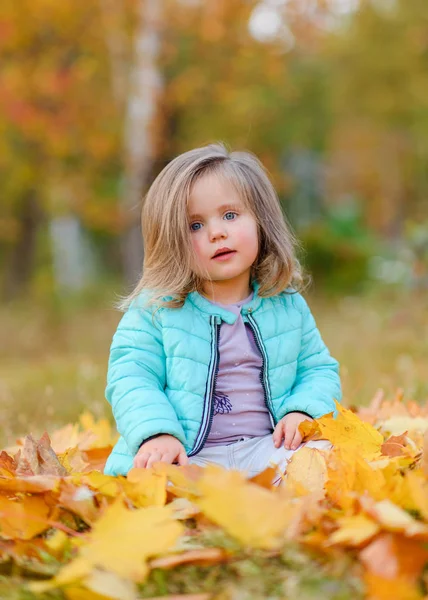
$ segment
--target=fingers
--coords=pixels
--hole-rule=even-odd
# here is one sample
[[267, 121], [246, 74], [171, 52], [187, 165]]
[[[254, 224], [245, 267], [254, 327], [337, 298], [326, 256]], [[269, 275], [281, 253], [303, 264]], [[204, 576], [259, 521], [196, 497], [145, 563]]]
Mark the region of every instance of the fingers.
[[163, 455], [158, 451], [153, 451], [150, 456], [147, 462], [146, 468], [150, 468], [155, 462], [158, 462], [163, 461]]
[[302, 436], [297, 427], [295, 434], [291, 443], [291, 450], [295, 450], [299, 447], [302, 442]]
[[274, 430], [273, 435], [273, 441], [276, 448], [278, 448], [281, 444], [283, 438], [284, 432], [284, 425], [283, 421], [279, 421]]
[[187, 455], [183, 450], [178, 456], [178, 463], [180, 466], [184, 466], [189, 464], [189, 460]]
[[185, 465], [189, 464], [189, 460], [185, 452], [183, 451], [177, 456], [171, 452], [167, 452], [163, 453], [159, 451], [155, 451], [151, 452], [146, 452], [136, 456], [134, 459], [133, 466], [137, 468], [150, 468], [157, 462], [162, 462], [172, 464], [177, 461], [179, 465]]
[[285, 429], [284, 442], [284, 448], [287, 449], [291, 449], [291, 444], [295, 435], [296, 431], [296, 429], [289, 424]]
[[150, 456], [150, 452], [144, 452], [144, 453], [136, 455], [133, 462], [134, 467], [139, 468], [146, 468], [147, 462]]

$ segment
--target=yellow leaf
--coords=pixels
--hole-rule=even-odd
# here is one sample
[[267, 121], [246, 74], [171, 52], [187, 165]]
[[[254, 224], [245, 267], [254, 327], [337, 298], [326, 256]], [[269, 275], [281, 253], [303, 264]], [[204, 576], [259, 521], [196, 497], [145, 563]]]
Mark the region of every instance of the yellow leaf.
[[136, 507], [151, 506], [163, 506], [166, 502], [166, 489], [167, 477], [165, 473], [156, 472], [152, 469], [134, 468], [129, 471], [128, 476], [122, 483], [123, 489], [127, 496], [133, 503]]
[[116, 600], [135, 600], [138, 596], [137, 588], [134, 582], [120, 577], [113, 573], [96, 568], [94, 568], [90, 575], [83, 581], [87, 592], [89, 591], [101, 597]]
[[352, 507], [357, 497], [363, 494], [368, 494], [378, 500], [384, 499], [386, 493], [385, 488], [385, 478], [381, 470], [374, 469], [364, 460], [354, 453], [349, 453], [347, 450], [337, 446], [329, 455], [327, 459], [328, 477], [325, 487], [328, 495], [334, 503], [346, 510]]
[[345, 452], [356, 454], [362, 458], [372, 460], [379, 456], [384, 439], [380, 433], [370, 425], [360, 419], [357, 415], [346, 409], [336, 402], [338, 412], [337, 419], [329, 415], [324, 416], [316, 421], [320, 429], [321, 437], [328, 440], [335, 446], [340, 446]]
[[392, 435], [396, 436], [406, 432], [412, 432], [414, 431], [422, 433], [428, 430], [428, 417], [395, 416], [382, 422], [382, 430], [387, 431]]
[[84, 471], [88, 465], [84, 458], [82, 451], [77, 447], [67, 449], [63, 454], [58, 455], [59, 460], [64, 467], [68, 473], [80, 473]]
[[285, 536], [287, 525], [293, 517], [293, 508], [284, 502], [280, 495], [271, 492], [247, 481], [244, 475], [236, 471], [229, 471], [217, 466], [207, 466], [197, 484], [198, 490], [201, 495], [192, 501], [199, 506], [208, 518], [222, 527], [232, 536], [244, 545], [254, 547], [268, 549], [278, 547]]
[[[67, 600], [110, 600], [111, 597], [96, 593], [91, 591], [86, 588], [79, 585], [80, 586], [69, 586], [64, 589], [64, 595]], [[136, 596], [132, 599], [135, 600]]]
[[417, 535], [421, 535], [428, 540], [428, 526], [417, 521], [404, 510], [387, 499], [375, 503], [368, 498], [361, 498], [360, 501], [365, 511], [385, 528], [391, 531], [402, 532], [409, 536]]
[[90, 448], [101, 448], [107, 446], [114, 445], [117, 440], [117, 434], [113, 432], [110, 423], [107, 419], [100, 419], [96, 422], [92, 414], [86, 411], [79, 418], [81, 424], [84, 430], [93, 432], [95, 435], [95, 439]]
[[330, 543], [335, 544], [344, 544], [352, 546], [357, 546], [371, 538], [379, 532], [379, 525], [371, 519], [364, 515], [360, 514], [355, 516], [339, 518], [337, 522], [340, 528], [332, 534], [329, 539]]
[[316, 449], [305, 446], [294, 454], [287, 466], [287, 476], [286, 480], [288, 484], [298, 483], [304, 486], [308, 492], [318, 492], [323, 491], [327, 476], [327, 470], [326, 461], [323, 453]]
[[77, 485], [85, 484], [104, 495], [115, 498], [120, 492], [122, 483], [127, 479], [123, 477], [113, 477], [109, 475], [106, 475], [97, 471], [91, 471], [90, 473], [84, 474], [78, 474], [72, 475], [71, 479], [74, 484]]
[[69, 543], [69, 539], [67, 535], [61, 530], [56, 529], [53, 534], [45, 540], [45, 544], [50, 551], [56, 555], [60, 553]]
[[424, 520], [428, 522], [428, 482], [420, 471], [411, 471], [406, 474], [405, 480], [407, 484], [409, 493], [411, 496], [414, 503], [414, 508], [420, 512]]
[[168, 507], [153, 507], [129, 510], [124, 505], [120, 498], [106, 509], [104, 513], [95, 524], [88, 538], [88, 543], [80, 547], [79, 555], [64, 567], [60, 571], [52, 581], [45, 583], [31, 583], [31, 590], [39, 592], [68, 584], [81, 582], [92, 573], [94, 568], [99, 568], [113, 573], [122, 578], [134, 581], [143, 581], [148, 573], [147, 559], [161, 553], [172, 550], [183, 530], [182, 525], [172, 518], [173, 511]]

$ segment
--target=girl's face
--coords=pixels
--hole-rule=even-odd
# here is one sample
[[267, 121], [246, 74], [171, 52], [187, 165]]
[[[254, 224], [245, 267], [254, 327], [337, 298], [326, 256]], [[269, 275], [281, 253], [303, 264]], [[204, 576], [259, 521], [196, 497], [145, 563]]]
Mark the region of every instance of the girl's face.
[[188, 209], [189, 226], [192, 243], [197, 259], [196, 270], [200, 276], [205, 277], [208, 272], [211, 282], [229, 282], [233, 285], [249, 284], [251, 268], [258, 255], [258, 230], [256, 220], [240, 199], [238, 194], [232, 185], [216, 175], [211, 174], [200, 177], [194, 184], [189, 198]]

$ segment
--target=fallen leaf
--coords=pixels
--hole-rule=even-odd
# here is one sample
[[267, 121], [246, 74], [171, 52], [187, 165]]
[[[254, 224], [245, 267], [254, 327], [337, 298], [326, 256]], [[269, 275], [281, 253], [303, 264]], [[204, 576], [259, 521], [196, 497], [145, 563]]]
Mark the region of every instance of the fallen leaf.
[[323, 492], [325, 483], [327, 478], [327, 469], [326, 460], [322, 451], [310, 447], [304, 446], [293, 455], [287, 466], [287, 484], [297, 482], [303, 486], [309, 492]]
[[418, 535], [428, 539], [428, 526], [416, 520], [404, 510], [387, 499], [378, 502], [374, 502], [369, 498], [360, 498], [361, 505], [368, 514], [385, 528], [391, 531], [404, 533], [408, 536], [414, 536]]
[[384, 439], [382, 435], [370, 425], [360, 419], [357, 415], [346, 409], [336, 402], [336, 405], [338, 413], [337, 418], [327, 415], [317, 419], [317, 423], [320, 429], [322, 439], [327, 439], [335, 446], [340, 447], [345, 452], [356, 454], [360, 457], [365, 459], [372, 460], [379, 456]]
[[407, 431], [398, 436], [392, 436], [383, 443], [381, 447], [381, 451], [383, 455], [392, 457], [395, 456], [400, 456], [403, 452], [404, 447], [405, 449], [406, 443], [406, 437]]
[[18, 539], [28, 540], [44, 531], [50, 527], [48, 520], [50, 509], [42, 496], [23, 496], [17, 500], [0, 495], [0, 523], [1, 537], [11, 539]]
[[394, 580], [398, 578], [404, 578], [409, 582], [416, 582], [420, 576], [428, 559], [428, 551], [419, 541], [407, 539], [403, 536], [389, 533], [383, 533], [370, 543], [367, 547], [360, 551], [360, 559], [367, 572], [382, 578]]
[[428, 429], [428, 417], [395, 416], [385, 420], [382, 423], [382, 430], [389, 432], [392, 435], [400, 435], [404, 432], [411, 432], [416, 431], [424, 434]]
[[377, 534], [380, 529], [379, 524], [361, 513], [350, 517], [342, 517], [337, 519], [337, 523], [340, 528], [330, 535], [329, 540], [330, 544], [342, 544], [352, 546], [358, 546], [366, 542]]
[[16, 476], [21, 476], [43, 474], [61, 476], [67, 475], [67, 471], [60, 463], [57, 456], [51, 447], [50, 443], [50, 439], [46, 431], [37, 443], [29, 433], [24, 439], [23, 448], [18, 453], [15, 459], [17, 463]]
[[35, 592], [42, 592], [68, 584], [80, 582], [90, 575], [95, 567], [114, 573], [122, 578], [137, 582], [143, 581], [148, 573], [147, 559], [160, 553], [172, 550], [183, 530], [179, 522], [173, 519], [172, 510], [168, 507], [152, 507], [130, 510], [126, 509], [120, 497], [113, 504], [109, 506], [93, 527], [86, 544], [80, 546], [79, 555], [73, 560], [62, 568], [58, 574], [49, 582], [32, 582], [29, 588]]
[[122, 487], [128, 497], [136, 507], [149, 506], [163, 506], [166, 502], [166, 489], [167, 477], [165, 473], [156, 472], [152, 469], [132, 468], [127, 477], [122, 483]]
[[197, 483], [197, 487], [200, 497], [196, 497], [194, 501], [201, 509], [208, 518], [222, 527], [232, 536], [246, 546], [269, 549], [278, 547], [284, 538], [287, 525], [290, 521], [293, 515], [292, 509], [281, 501], [280, 496], [249, 482], [242, 473], [226, 470], [220, 467], [210, 465], [205, 468], [202, 476]]
[[399, 578], [389, 579], [378, 576], [371, 573], [366, 573], [364, 579], [366, 584], [367, 600], [425, 600], [419, 590], [418, 586], [414, 584], [410, 584], [408, 580], [404, 578]]

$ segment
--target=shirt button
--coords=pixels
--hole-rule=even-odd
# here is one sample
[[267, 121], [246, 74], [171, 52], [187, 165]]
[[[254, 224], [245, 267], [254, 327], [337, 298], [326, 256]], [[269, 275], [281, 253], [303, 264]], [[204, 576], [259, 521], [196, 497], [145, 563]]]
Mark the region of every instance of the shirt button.
[[249, 313], [253, 312], [252, 311], [252, 307], [249, 307], [248, 310]]

